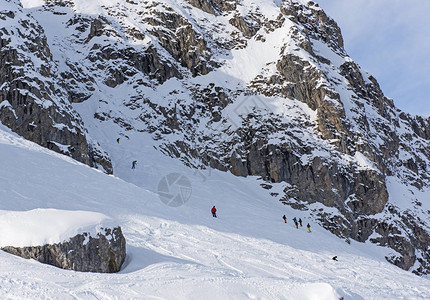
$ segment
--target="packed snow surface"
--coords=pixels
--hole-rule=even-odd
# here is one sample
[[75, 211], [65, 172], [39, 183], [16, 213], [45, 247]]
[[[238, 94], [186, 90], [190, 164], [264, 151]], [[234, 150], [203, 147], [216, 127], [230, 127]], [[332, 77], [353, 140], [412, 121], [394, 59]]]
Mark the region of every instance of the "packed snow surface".
[[30, 246], [37, 246], [62, 242], [80, 233], [85, 232], [92, 234], [98, 232], [100, 227], [108, 225], [101, 225], [104, 220], [108, 219], [105, 215], [98, 213], [83, 211], [69, 211], [54, 209], [34, 209], [29, 211], [0, 211], [0, 226], [1, 230], [0, 241], [0, 247], [9, 246], [21, 247]]
[[[7, 230], [16, 230], [31, 222], [37, 226], [45, 225], [48, 232], [62, 220], [61, 232], [75, 231], [86, 222], [93, 225], [108, 217], [122, 228], [127, 241], [127, 259], [119, 274], [100, 274], [69, 271], [23, 259], [0, 251], [0, 299], [242, 299], [339, 299], [342, 295], [346, 299], [428, 299], [430, 295], [430, 281], [402, 270], [386, 262], [383, 257], [388, 250], [371, 245], [353, 242], [349, 245], [311, 222], [311, 234], [304, 227], [293, 228], [292, 217], [302, 218], [305, 227], [309, 219], [306, 212], [293, 210], [279, 203], [269, 192], [259, 186], [262, 182], [256, 178], [240, 178], [227, 173], [210, 170], [194, 171], [148, 147], [150, 140], [123, 140], [118, 144], [112, 139], [112, 151], [118, 155], [128, 148], [138, 161], [137, 169], [132, 170], [128, 160], [116, 162], [118, 173], [136, 183], [131, 184], [113, 176], [109, 176], [18, 137], [1, 127], [0, 132], [0, 208], [2, 212], [0, 235], [3, 241], [11, 233]], [[168, 173], [177, 173], [187, 178], [191, 186], [171, 186], [170, 192], [180, 194], [186, 187], [188, 192], [182, 193], [185, 204], [177, 207], [166, 206], [157, 194], [158, 182]], [[27, 245], [33, 237], [23, 235], [15, 240]], [[218, 219], [211, 217], [210, 209], [214, 204], [218, 209]], [[288, 216], [288, 224], [283, 223], [282, 214]], [[339, 261], [331, 260], [336, 255]]]

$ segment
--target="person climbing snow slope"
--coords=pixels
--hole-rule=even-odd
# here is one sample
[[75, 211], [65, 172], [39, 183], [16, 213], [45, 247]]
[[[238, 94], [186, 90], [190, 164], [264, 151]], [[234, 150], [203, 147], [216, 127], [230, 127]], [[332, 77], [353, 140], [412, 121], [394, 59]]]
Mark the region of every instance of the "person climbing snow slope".
[[214, 218], [215, 217], [216, 218], [217, 217], [216, 214], [217, 209], [216, 209], [214, 205], [213, 208], [212, 207], [211, 212]]
[[285, 215], [283, 215], [283, 217], [281, 218], [283, 218], [285, 223], [287, 223], [287, 219]]

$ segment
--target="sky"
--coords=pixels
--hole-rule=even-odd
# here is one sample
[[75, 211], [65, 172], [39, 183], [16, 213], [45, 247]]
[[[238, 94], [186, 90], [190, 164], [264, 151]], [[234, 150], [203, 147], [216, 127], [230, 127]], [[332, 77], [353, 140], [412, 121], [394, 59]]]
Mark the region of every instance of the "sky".
[[430, 0], [315, 0], [326, 13], [336, 21], [341, 28], [346, 50], [351, 58], [363, 69], [367, 71], [377, 79], [385, 95], [393, 99], [396, 106], [404, 111], [414, 114], [430, 117], [430, 4]]

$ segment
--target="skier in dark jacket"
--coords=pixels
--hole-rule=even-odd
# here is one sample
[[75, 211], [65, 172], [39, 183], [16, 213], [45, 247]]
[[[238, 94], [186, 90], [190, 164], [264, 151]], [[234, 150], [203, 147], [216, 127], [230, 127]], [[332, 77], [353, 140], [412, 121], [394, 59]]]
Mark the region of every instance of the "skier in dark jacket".
[[287, 219], [285, 215], [283, 215], [283, 217], [281, 218], [283, 218], [285, 223], [287, 223]]
[[119, 145], [120, 138], [117, 138], [117, 142]]
[[296, 217], [294, 217], [293, 220], [296, 227], [298, 230], [298, 223]]
[[137, 164], [137, 161], [136, 160], [132, 162], [132, 169], [135, 169]]
[[302, 220], [303, 219], [299, 218], [299, 222], [301, 227], [302, 227]]
[[216, 209], [214, 205], [213, 208], [211, 210], [213, 217], [217, 218], [215, 217], [217, 217], [216, 214], [217, 209]]
[[307, 227], [308, 231], [311, 232], [310, 228], [310, 224], [308, 222]]

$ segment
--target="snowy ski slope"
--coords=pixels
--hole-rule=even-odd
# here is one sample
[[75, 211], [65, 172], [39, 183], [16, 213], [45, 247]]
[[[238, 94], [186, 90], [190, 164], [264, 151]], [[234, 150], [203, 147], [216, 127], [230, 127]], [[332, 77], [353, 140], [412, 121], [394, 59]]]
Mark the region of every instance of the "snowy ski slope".
[[[135, 184], [107, 175], [29, 142], [0, 127], [0, 214], [49, 208], [52, 213], [64, 214], [64, 210], [99, 213], [107, 216], [122, 227], [127, 241], [127, 259], [119, 274], [99, 274], [68, 271], [16, 257], [0, 251], [0, 299], [311, 299], [430, 299], [430, 281], [402, 270], [384, 261], [385, 249], [369, 244], [360, 244], [352, 241], [350, 245], [332, 235], [312, 222], [312, 233], [307, 233], [305, 227], [294, 229], [291, 219], [295, 216], [308, 222], [306, 212], [295, 211], [276, 202], [267, 190], [261, 188], [258, 178], [240, 178], [227, 173], [203, 170], [199, 172], [189, 169], [177, 161], [164, 156], [152, 148], [150, 140], [133, 141], [121, 140], [119, 145], [112, 141], [112, 148], [117, 147], [117, 154], [124, 153], [124, 160], [116, 162], [116, 168], [123, 177]], [[167, 206], [158, 198], [157, 185], [162, 177], [173, 172], [183, 174], [193, 186], [189, 200], [184, 193], [185, 204], [178, 207]], [[131, 170], [126, 150], [128, 146], [140, 153], [137, 170]], [[212, 218], [210, 210], [213, 204], [218, 208], [219, 219]], [[51, 230], [57, 227], [60, 218], [52, 218]], [[288, 223], [284, 224], [281, 216], [287, 214]], [[7, 234], [4, 227], [0, 227], [0, 236]], [[339, 257], [338, 263], [331, 259], [335, 254]], [[183, 193], [180, 188], [171, 193]], [[76, 226], [75, 222], [70, 222], [70, 227]], [[19, 226], [24, 219], [16, 221]]]

